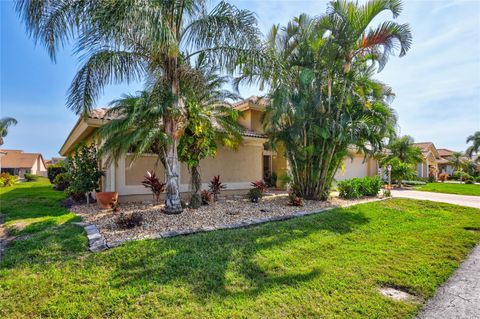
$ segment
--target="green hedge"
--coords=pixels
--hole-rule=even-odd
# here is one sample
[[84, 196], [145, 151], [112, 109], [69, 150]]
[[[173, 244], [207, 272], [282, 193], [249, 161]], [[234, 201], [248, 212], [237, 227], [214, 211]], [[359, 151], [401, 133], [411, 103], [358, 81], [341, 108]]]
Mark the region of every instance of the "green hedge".
[[371, 177], [367, 177], [369, 176], [361, 178], [355, 178], [338, 182], [337, 187], [340, 193], [340, 197], [346, 199], [354, 199], [359, 198], [365, 196], [376, 196], [380, 190], [383, 183], [378, 176]]

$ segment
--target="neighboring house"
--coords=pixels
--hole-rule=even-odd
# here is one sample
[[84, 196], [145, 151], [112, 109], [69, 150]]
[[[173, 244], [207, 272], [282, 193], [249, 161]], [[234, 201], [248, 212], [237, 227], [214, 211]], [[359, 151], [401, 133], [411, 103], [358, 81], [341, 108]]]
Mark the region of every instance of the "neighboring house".
[[438, 149], [439, 157], [440, 155], [440, 159], [438, 162], [439, 173], [446, 173], [450, 175], [453, 175], [454, 171], [453, 167], [452, 167], [449, 159], [453, 154], [455, 152], [448, 149], [440, 148], [442, 149]]
[[421, 143], [414, 143], [414, 145], [420, 148], [422, 152], [423, 157], [423, 161], [417, 165], [417, 176], [420, 177], [427, 178], [432, 175], [436, 180], [439, 172], [439, 162], [442, 162], [442, 158], [440, 156], [438, 151], [432, 142], [423, 142]]
[[[235, 151], [220, 146], [215, 157], [202, 160], [200, 165], [202, 180], [202, 188], [206, 189], [210, 180], [215, 175], [220, 175], [220, 180], [228, 186], [224, 194], [245, 193], [251, 188], [251, 182], [267, 178], [274, 173], [279, 177], [286, 173], [288, 166], [282, 145], [278, 145], [276, 151], [268, 150], [267, 145], [267, 138], [263, 130], [263, 117], [268, 101], [254, 96], [232, 105], [243, 113], [238, 121], [245, 129], [242, 143]], [[132, 164], [132, 154], [127, 154], [119, 159], [118, 163], [107, 163], [101, 158], [101, 167], [106, 172], [101, 184], [102, 191], [118, 191], [121, 200], [142, 200], [151, 198], [151, 192], [141, 184], [146, 171], [155, 169], [157, 176], [164, 176], [164, 169], [155, 154], [143, 155]], [[99, 143], [94, 137], [95, 130], [111, 119], [106, 116], [106, 109], [96, 109], [91, 112], [88, 117], [80, 117], [59, 152], [61, 156], [66, 156], [72, 153], [76, 145], [83, 141]], [[336, 175], [337, 180], [370, 175], [376, 175], [378, 168], [377, 162], [371, 159], [365, 160], [363, 154], [352, 154], [351, 158], [345, 158], [342, 168]], [[189, 192], [190, 176], [187, 166], [180, 162], [180, 191], [184, 193]]]
[[53, 157], [49, 160], [46, 160], [45, 162], [46, 166], [53, 165], [54, 165], [60, 162], [60, 161], [64, 161], [66, 159], [63, 157]]
[[17, 175], [22, 179], [26, 173], [43, 176], [47, 176], [47, 171], [45, 163], [43, 158], [40, 153], [25, 153], [21, 150], [1, 150], [2, 156], [0, 159], [1, 172], [7, 172], [13, 175]]

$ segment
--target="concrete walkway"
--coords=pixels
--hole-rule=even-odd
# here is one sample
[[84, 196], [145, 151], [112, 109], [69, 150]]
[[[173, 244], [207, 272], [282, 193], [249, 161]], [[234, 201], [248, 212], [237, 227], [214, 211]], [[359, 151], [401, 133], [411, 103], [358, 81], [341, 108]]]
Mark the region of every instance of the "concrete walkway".
[[480, 318], [480, 245], [477, 245], [467, 259], [462, 263], [453, 276], [448, 279], [437, 291], [434, 297], [428, 301], [417, 317], [417, 319], [469, 319]]
[[[469, 256], [460, 266], [457, 270], [437, 291], [434, 297], [428, 301], [417, 317], [417, 319], [467, 319], [480, 318], [480, 245], [477, 245]], [[392, 190], [392, 196], [423, 200], [428, 200], [478, 208], [480, 208], [480, 197], [417, 191], [403, 190]]]
[[393, 197], [399, 197], [415, 199], [422, 200], [427, 200], [447, 203], [459, 205], [463, 206], [467, 206], [480, 209], [480, 196], [473, 196], [459, 195], [439, 193], [418, 191], [408, 190], [392, 190], [391, 192]]

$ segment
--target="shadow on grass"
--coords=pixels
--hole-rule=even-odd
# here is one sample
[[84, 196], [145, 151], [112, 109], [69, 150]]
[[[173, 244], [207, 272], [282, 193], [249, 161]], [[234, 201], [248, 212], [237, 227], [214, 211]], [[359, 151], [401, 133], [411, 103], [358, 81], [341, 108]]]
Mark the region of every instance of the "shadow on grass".
[[[281, 222], [273, 222], [262, 225], [233, 230], [225, 230], [174, 238], [129, 243], [111, 251], [105, 261], [115, 267], [112, 271], [112, 286], [118, 288], [126, 286], [142, 290], [149, 285], [181, 284], [190, 288], [198, 297], [214, 294], [221, 296], [255, 296], [267, 289], [282, 286], [294, 286], [321, 276], [322, 269], [302, 267], [302, 261], [295, 257], [287, 257], [290, 253], [295, 254], [295, 241], [320, 233], [329, 236], [346, 234], [369, 221], [362, 213], [356, 212], [350, 208], [349, 212], [339, 209], [314, 216], [303, 217]], [[279, 249], [279, 257], [288, 259], [279, 262], [278, 269], [262, 263], [261, 258], [263, 252]], [[315, 249], [327, 251], [331, 249], [326, 242], [317, 244]], [[301, 264], [294, 266], [295, 272], [284, 268], [285, 264], [292, 262]], [[299, 268], [304, 270], [298, 272]]]

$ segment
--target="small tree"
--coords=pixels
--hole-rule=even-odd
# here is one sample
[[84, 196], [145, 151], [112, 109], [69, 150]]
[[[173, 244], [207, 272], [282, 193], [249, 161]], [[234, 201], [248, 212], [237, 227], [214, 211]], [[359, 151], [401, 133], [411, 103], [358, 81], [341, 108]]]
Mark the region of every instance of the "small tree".
[[406, 163], [399, 159], [399, 158], [394, 157], [384, 163], [385, 166], [391, 165], [392, 169], [391, 172], [391, 178], [396, 181], [401, 188], [402, 185], [402, 180], [404, 180], [412, 178], [415, 174], [414, 165]]
[[93, 143], [89, 146], [82, 144], [76, 148], [73, 155], [69, 156], [66, 164], [67, 168], [67, 175], [70, 185], [66, 190], [68, 194], [85, 194], [87, 201], [89, 205], [89, 196], [91, 192], [99, 188], [99, 183], [100, 179], [103, 175], [103, 172], [98, 168], [97, 151]]

